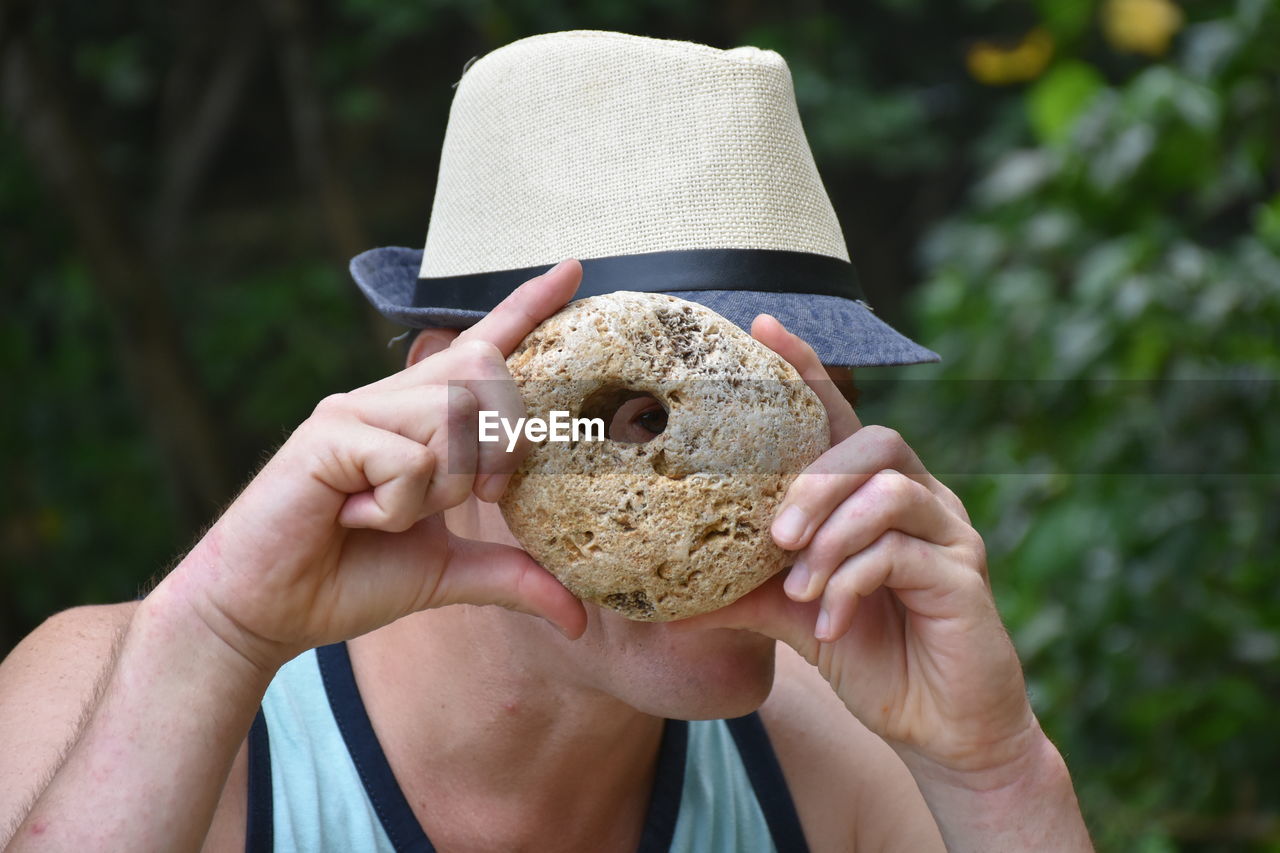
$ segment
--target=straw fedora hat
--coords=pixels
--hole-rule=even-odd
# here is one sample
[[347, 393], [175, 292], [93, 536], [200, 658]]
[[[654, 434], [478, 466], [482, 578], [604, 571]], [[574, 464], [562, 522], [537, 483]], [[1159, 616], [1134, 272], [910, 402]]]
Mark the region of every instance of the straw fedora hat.
[[839, 223], [814, 163], [798, 114], [789, 68], [778, 53], [749, 46], [723, 50], [700, 44], [600, 31], [578, 30], [537, 35], [512, 42], [471, 62], [456, 85], [424, 250], [388, 246], [364, 252], [351, 261], [352, 276], [376, 309], [389, 319], [413, 327], [466, 327], [482, 317], [515, 287], [568, 256], [581, 260], [584, 275], [577, 298], [622, 290], [662, 292], [703, 304], [745, 329], [758, 313], [769, 313], [812, 344], [825, 364], [847, 366], [907, 364], [939, 360], [937, 355], [900, 334], [872, 313], [862, 296]]

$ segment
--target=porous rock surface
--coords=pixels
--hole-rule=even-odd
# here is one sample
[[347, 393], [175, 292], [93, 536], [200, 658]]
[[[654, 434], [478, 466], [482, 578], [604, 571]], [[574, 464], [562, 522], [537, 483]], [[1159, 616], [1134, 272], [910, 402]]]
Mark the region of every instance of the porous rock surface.
[[666, 429], [645, 444], [614, 441], [538, 442], [498, 503], [509, 526], [526, 551], [576, 595], [640, 621], [668, 621], [718, 609], [751, 591], [790, 562], [790, 555], [774, 544], [768, 531], [779, 503], [793, 478], [830, 445], [825, 407], [789, 364], [723, 317], [700, 305], [662, 294], [617, 292], [576, 301], [538, 326], [506, 361], [532, 417], [549, 418], [552, 410], [568, 411], [572, 417], [603, 417], [607, 427], [620, 402], [642, 393], [654, 396], [668, 412]]

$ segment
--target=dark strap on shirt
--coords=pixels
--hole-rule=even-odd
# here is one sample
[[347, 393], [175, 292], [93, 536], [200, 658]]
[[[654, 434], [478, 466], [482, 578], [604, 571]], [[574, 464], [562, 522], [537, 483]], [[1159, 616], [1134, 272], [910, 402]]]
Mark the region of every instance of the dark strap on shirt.
[[274, 845], [273, 832], [273, 798], [269, 744], [269, 735], [264, 713], [260, 707], [251, 726], [247, 746], [248, 768], [248, 802], [245, 853], [272, 853]]
[[[399, 786], [374, 731], [358, 689], [345, 642], [315, 649], [320, 673], [337, 725], [380, 821], [397, 852], [436, 853]], [[744, 717], [727, 721], [779, 853], [808, 853], [789, 792], [757, 712]], [[651, 797], [638, 853], [669, 853], [682, 800], [688, 740], [688, 722], [669, 718], [664, 725]], [[246, 853], [269, 853], [272, 849], [273, 814], [269, 741], [265, 718], [260, 708], [249, 734], [249, 787], [246, 844]]]
[[754, 713], [726, 721], [736, 744], [758, 802], [762, 810], [776, 848], [781, 853], [808, 853], [808, 847], [785, 779], [759, 714]]
[[359, 693], [346, 644], [338, 643], [316, 649], [322, 680], [338, 727], [377, 815], [395, 850], [401, 853], [436, 853], [430, 842], [404, 796], [377, 738]]

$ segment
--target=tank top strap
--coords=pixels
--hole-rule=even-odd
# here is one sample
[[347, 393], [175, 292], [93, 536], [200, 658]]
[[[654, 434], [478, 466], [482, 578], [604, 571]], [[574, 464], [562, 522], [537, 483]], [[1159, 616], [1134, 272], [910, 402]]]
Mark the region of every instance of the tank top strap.
[[765, 727], [758, 711], [748, 715], [726, 721], [767, 824], [775, 846], [785, 853], [807, 853], [808, 848], [793, 800]]
[[260, 706], [250, 729], [247, 744], [248, 774], [246, 840], [245, 853], [270, 853], [274, 850], [273, 831], [273, 805], [269, 735], [264, 712]]
[[[358, 690], [345, 642], [309, 651], [283, 667], [269, 688], [248, 737], [249, 780], [246, 850], [250, 853], [283, 849], [435, 852], [398, 784], [375, 733]], [[755, 713], [733, 720], [686, 721], [669, 719], [664, 722], [655, 777], [638, 853], [739, 851], [748, 850], [807, 851], [789, 792], [759, 715]]]

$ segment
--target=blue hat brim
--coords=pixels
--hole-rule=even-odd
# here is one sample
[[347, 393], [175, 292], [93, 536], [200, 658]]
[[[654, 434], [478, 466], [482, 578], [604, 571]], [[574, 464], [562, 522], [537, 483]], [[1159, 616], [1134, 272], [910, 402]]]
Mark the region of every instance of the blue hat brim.
[[[790, 331], [809, 342], [825, 365], [855, 367], [905, 365], [940, 361], [940, 356], [896, 331], [860, 302], [835, 296], [824, 295], [733, 290], [702, 290], [694, 291], [666, 291], [669, 295], [704, 305], [747, 331], [758, 314], [767, 313], [777, 318]], [[400, 247], [383, 247], [361, 253], [350, 261], [350, 274], [375, 309], [387, 319], [414, 328], [437, 327], [466, 328], [485, 316], [486, 312], [443, 307], [417, 307], [412, 304], [422, 260], [422, 250]]]

